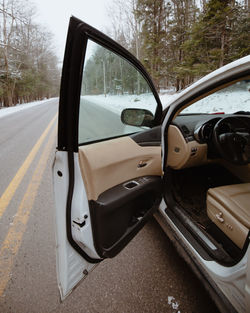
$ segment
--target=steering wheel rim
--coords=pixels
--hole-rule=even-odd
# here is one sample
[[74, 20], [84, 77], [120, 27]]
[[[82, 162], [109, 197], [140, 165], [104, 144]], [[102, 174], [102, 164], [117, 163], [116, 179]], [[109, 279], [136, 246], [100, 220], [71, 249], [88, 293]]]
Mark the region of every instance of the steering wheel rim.
[[[213, 132], [213, 140], [217, 150], [221, 157], [234, 164], [239, 165], [245, 165], [250, 163], [250, 132], [239, 132], [231, 130], [231, 132], [221, 133], [221, 126], [226, 123], [229, 124], [234, 119], [239, 117], [226, 117], [221, 119], [215, 124]], [[248, 129], [249, 127], [250, 125], [248, 125]]]

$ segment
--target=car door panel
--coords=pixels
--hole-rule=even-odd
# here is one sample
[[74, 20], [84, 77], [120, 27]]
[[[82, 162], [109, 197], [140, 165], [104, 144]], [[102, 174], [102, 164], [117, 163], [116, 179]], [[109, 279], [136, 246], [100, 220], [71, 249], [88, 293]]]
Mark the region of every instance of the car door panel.
[[128, 136], [119, 138], [79, 147], [79, 161], [81, 172], [90, 206], [90, 211], [92, 226], [95, 230], [94, 240], [96, 249], [100, 257], [113, 257], [121, 250], [128, 241], [126, 238], [129, 234], [134, 234], [139, 231], [150, 211], [154, 209], [161, 198], [161, 146], [141, 146]]
[[161, 176], [162, 172], [161, 167], [161, 146], [140, 146], [128, 136], [83, 146], [79, 146], [79, 163], [87, 194], [89, 200], [97, 200], [98, 196], [105, 191], [119, 184], [134, 178], [149, 175], [156, 175]]
[[[105, 258], [111, 258], [118, 254], [152, 216], [162, 197], [160, 126], [162, 108], [158, 95], [150, 78], [138, 60], [111, 39], [73, 16], [70, 21], [62, 75], [59, 108], [58, 145], [53, 169], [56, 210], [57, 262], [58, 283], [62, 300], [68, 295], [74, 286], [92, 270], [94, 266]], [[151, 113], [150, 127], [145, 124], [126, 124], [121, 118], [123, 110], [128, 108], [145, 115], [142, 100], [146, 99]], [[114, 95], [118, 96], [115, 111], [113, 104], [107, 101]], [[95, 102], [97, 94], [105, 102], [100, 105]], [[86, 114], [85, 106], [92, 107], [91, 114]], [[116, 70], [105, 76], [111, 65]], [[101, 73], [99, 77], [92, 80], [94, 73]], [[115, 75], [108, 83], [105, 79]], [[109, 87], [110, 97], [105, 97]], [[128, 95], [134, 101], [127, 102]], [[136, 121], [141, 119], [137, 116], [133, 116]], [[89, 70], [91, 67], [100, 71]], [[90, 87], [94, 81], [95, 88]], [[106, 110], [100, 110], [104, 105]]]

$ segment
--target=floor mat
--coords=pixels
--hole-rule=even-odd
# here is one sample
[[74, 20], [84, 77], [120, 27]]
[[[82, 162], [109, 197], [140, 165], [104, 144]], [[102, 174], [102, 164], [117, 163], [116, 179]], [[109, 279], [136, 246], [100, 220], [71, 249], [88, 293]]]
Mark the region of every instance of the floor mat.
[[175, 199], [190, 215], [195, 221], [205, 226], [209, 223], [209, 220], [206, 213], [206, 199], [207, 189], [227, 185], [241, 183], [241, 181], [227, 170], [223, 167], [216, 165], [207, 165], [201, 167], [178, 170], [172, 172], [172, 184], [171, 188]]

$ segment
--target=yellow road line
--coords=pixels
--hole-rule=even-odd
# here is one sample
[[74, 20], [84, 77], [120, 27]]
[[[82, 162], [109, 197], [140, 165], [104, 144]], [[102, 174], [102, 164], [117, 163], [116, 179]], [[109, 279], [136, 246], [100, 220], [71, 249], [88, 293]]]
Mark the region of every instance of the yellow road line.
[[55, 127], [52, 132], [44, 149], [40, 159], [25, 193], [16, 215], [5, 239], [2, 245], [0, 252], [0, 298], [3, 293], [10, 278], [11, 271], [14, 263], [15, 258], [21, 245], [22, 239], [25, 232], [27, 223], [29, 219], [30, 213], [34, 203], [42, 178], [53, 144], [54, 144], [56, 127]]
[[51, 121], [45, 130], [36, 143], [27, 157], [24, 162], [19, 169], [15, 176], [10, 183], [2, 195], [0, 199], [0, 218], [1, 218], [13, 196], [15, 192], [22, 180], [25, 174], [29, 168], [39, 149], [47, 135], [55, 120], [57, 116], [57, 114], [56, 114]]

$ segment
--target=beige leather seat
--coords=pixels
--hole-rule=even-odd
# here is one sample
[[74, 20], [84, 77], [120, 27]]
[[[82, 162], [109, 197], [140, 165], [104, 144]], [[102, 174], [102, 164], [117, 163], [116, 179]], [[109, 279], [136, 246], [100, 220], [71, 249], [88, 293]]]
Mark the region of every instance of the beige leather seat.
[[250, 183], [243, 183], [245, 184], [240, 184], [217, 187], [218, 188], [210, 188], [207, 193], [207, 213], [209, 218], [232, 240], [239, 248], [243, 248], [246, 239], [250, 228]]

